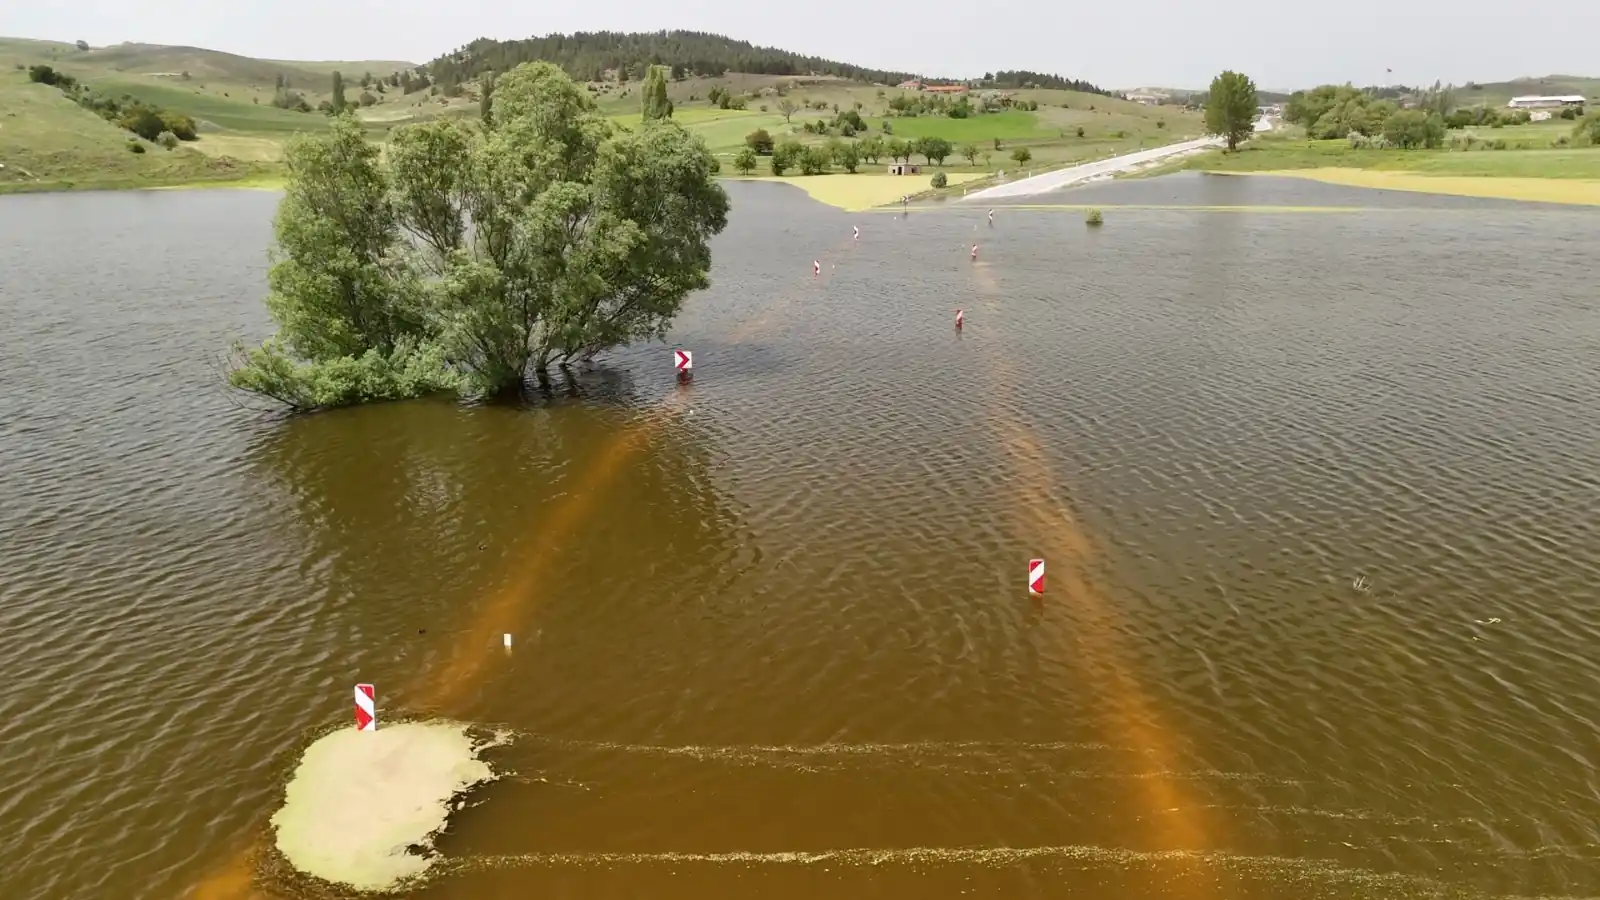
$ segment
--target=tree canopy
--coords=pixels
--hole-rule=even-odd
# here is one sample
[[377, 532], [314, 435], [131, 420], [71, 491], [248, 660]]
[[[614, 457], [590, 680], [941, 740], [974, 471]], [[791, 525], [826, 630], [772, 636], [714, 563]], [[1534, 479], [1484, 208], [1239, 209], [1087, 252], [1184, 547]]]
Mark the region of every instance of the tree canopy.
[[[1526, 111], [1503, 112], [1482, 106], [1455, 109], [1453, 89], [1436, 84], [1430, 89], [1387, 90], [1328, 84], [1292, 94], [1284, 109], [1284, 120], [1305, 127], [1308, 137], [1316, 139], [1355, 139], [1357, 135], [1374, 138], [1380, 137], [1400, 147], [1437, 147], [1443, 144], [1443, 128], [1526, 121]], [[1403, 96], [1415, 107], [1411, 110], [1403, 110], [1393, 96]], [[1391, 120], [1405, 112], [1391, 127]]]
[[1259, 112], [1256, 87], [1251, 79], [1240, 73], [1225, 71], [1215, 77], [1211, 85], [1205, 108], [1206, 125], [1209, 132], [1226, 138], [1228, 150], [1236, 150], [1238, 144], [1252, 134]]
[[1446, 128], [1443, 119], [1438, 113], [1419, 109], [1407, 109], [1397, 111], [1387, 117], [1382, 127], [1382, 134], [1385, 140], [1401, 149], [1436, 148], [1442, 146]]
[[1374, 136], [1381, 133], [1386, 120], [1400, 108], [1393, 100], [1382, 98], [1372, 91], [1358, 89], [1350, 85], [1329, 85], [1319, 86], [1309, 91], [1298, 91], [1292, 94], [1284, 109], [1285, 121], [1305, 127], [1309, 137], [1320, 139], [1346, 138], [1353, 133]]
[[608, 70], [616, 70], [641, 79], [650, 65], [665, 65], [703, 76], [720, 76], [729, 71], [775, 75], [828, 75], [870, 82], [894, 83], [916, 77], [911, 74], [870, 69], [736, 40], [721, 35], [690, 31], [662, 31], [643, 33], [599, 32], [549, 35], [513, 41], [477, 40], [428, 64], [428, 71], [442, 84], [470, 81], [487, 69], [500, 71], [527, 61], [546, 61], [556, 64], [576, 79], [597, 80]]
[[296, 137], [286, 152], [289, 180], [276, 219], [267, 305], [279, 331], [258, 349], [237, 348], [230, 383], [305, 410], [448, 391], [461, 396], [487, 396], [520, 390], [530, 370], [544, 379], [547, 368], [640, 339], [662, 338], [688, 293], [709, 285], [710, 238], [726, 226], [729, 199], [714, 179], [715, 160], [700, 140], [669, 119], [654, 120], [633, 131], [614, 128], [585, 93], [551, 63], [518, 65], [497, 79], [492, 98], [493, 126], [444, 118], [395, 130], [385, 154], [366, 141], [361, 126], [349, 115], [337, 116], [326, 134]]

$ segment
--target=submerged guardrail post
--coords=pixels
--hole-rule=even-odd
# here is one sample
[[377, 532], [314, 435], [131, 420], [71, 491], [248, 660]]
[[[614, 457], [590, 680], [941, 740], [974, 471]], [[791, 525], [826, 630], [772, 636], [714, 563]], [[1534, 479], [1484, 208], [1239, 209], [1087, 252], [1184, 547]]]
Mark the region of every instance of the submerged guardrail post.
[[354, 692], [356, 727], [358, 731], [375, 732], [376, 728], [375, 693], [375, 685], [363, 683], [355, 685]]

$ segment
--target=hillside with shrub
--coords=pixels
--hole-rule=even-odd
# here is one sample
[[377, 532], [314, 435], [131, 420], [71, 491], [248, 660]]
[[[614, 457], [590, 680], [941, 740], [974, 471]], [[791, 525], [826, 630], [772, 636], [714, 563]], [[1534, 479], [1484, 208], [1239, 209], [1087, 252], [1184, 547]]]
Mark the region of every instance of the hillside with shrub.
[[[600, 83], [613, 78], [641, 80], [652, 66], [666, 67], [675, 82], [688, 77], [716, 78], [731, 73], [777, 76], [830, 76], [857, 82], [890, 85], [921, 79], [931, 84], [954, 83], [955, 79], [876, 69], [752, 44], [721, 35], [691, 31], [662, 31], [645, 33], [598, 32], [550, 35], [511, 41], [480, 39], [428, 63], [427, 70], [441, 85], [457, 85], [476, 80], [488, 72], [503, 72], [523, 62], [544, 61], [556, 64], [576, 79]], [[1001, 71], [985, 75], [984, 85], [999, 88], [1040, 88], [1103, 94], [1110, 93], [1090, 83], [1056, 75], [1025, 71]]]
[[354, 107], [375, 137], [395, 125], [477, 108], [472, 98], [447, 98], [415, 63], [377, 60], [298, 62], [263, 60], [199, 48], [133, 43], [94, 48], [86, 43], [0, 37], [0, 191], [96, 186], [109, 188], [271, 176], [278, 170], [284, 142], [295, 133], [327, 127], [327, 112], [342, 104]]

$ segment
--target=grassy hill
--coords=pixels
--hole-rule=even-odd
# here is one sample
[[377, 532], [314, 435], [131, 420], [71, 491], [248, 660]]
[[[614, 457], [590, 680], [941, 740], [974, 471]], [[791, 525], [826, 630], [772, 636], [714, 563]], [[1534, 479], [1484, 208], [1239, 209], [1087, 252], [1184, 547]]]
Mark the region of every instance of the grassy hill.
[[[715, 77], [736, 73], [786, 77], [821, 76], [872, 84], [893, 85], [915, 80], [936, 84], [955, 84], [964, 81], [932, 74], [875, 69], [771, 47], [759, 46], [718, 34], [693, 31], [675, 30], [637, 33], [603, 32], [546, 35], [511, 41], [480, 39], [430, 62], [427, 69], [443, 85], [460, 84], [481, 78], [488, 71], [505, 71], [523, 62], [542, 61], [556, 64], [576, 80], [642, 79], [651, 65], [669, 69], [675, 81], [686, 76]], [[983, 75], [984, 86], [1001, 89], [1036, 88], [1111, 94], [1091, 83], [1054, 74], [1020, 70], [996, 70]]]
[[[1017, 168], [1010, 155], [1019, 147], [1027, 147], [1032, 157], [1027, 167], [1038, 168], [1094, 159], [1195, 136], [1203, 130], [1202, 116], [1179, 108], [1148, 106], [1104, 95], [1062, 90], [1026, 89], [1006, 92], [1013, 101], [1038, 102], [1036, 112], [1017, 109], [959, 119], [941, 115], [891, 116], [889, 104], [893, 97], [918, 93], [834, 77], [790, 77], [731, 72], [719, 77], [689, 78], [668, 84], [668, 93], [676, 108], [673, 118], [701, 136], [727, 167], [750, 132], [764, 128], [776, 139], [791, 137], [807, 144], [830, 141], [830, 135], [805, 132], [803, 123], [833, 119], [837, 110], [858, 109], [869, 129], [856, 137], [944, 137], [958, 148], [970, 143], [982, 153], [974, 166], [958, 156], [946, 161], [945, 170], [952, 172], [989, 172]], [[635, 85], [612, 82], [589, 83], [602, 110], [624, 125], [639, 121], [639, 96]], [[708, 101], [713, 89], [727, 90], [744, 99], [745, 110], [722, 109]], [[793, 100], [800, 109], [786, 120], [778, 105], [781, 99]], [[862, 166], [863, 171], [884, 171], [882, 166]], [[917, 190], [926, 184], [925, 178], [917, 180]]]
[[[29, 83], [13, 71], [0, 74], [0, 147], [0, 190], [44, 190], [80, 187], [137, 187], [189, 182], [232, 181], [264, 173], [258, 165], [220, 156], [212, 157], [185, 146], [170, 152], [141, 141], [130, 141], [130, 134], [74, 103], [54, 87]], [[136, 154], [128, 148], [136, 142], [146, 151]]]
[[1475, 105], [1504, 106], [1513, 96], [1534, 95], [1581, 95], [1592, 101], [1594, 105], [1600, 105], [1600, 78], [1565, 75], [1549, 75], [1482, 84], [1472, 83], [1455, 90], [1456, 102], [1465, 105]]
[[[378, 79], [420, 68], [401, 61], [298, 61], [257, 59], [201, 48], [144, 44], [82, 49], [72, 43], [0, 38], [0, 185], [0, 190], [95, 186], [113, 187], [259, 176], [274, 171], [289, 135], [326, 126], [323, 115], [278, 108], [272, 103], [280, 83], [301, 94], [312, 107], [330, 97], [332, 71], [343, 73], [348, 101], [358, 100], [363, 74]], [[1009, 156], [1019, 147], [1029, 147], [1032, 168], [1091, 159], [1198, 134], [1200, 117], [1172, 107], [1147, 107], [1094, 92], [1024, 88], [1004, 91], [1012, 100], [1037, 102], [1037, 111], [1016, 109], [964, 119], [935, 115], [891, 118], [889, 102], [904, 92], [890, 84], [859, 80], [883, 73], [830, 62], [843, 75], [750, 73], [724, 67], [729, 61], [783, 71], [818, 60], [700, 34], [700, 67], [718, 74], [691, 75], [685, 66], [668, 88], [680, 122], [701, 136], [728, 165], [750, 132], [762, 127], [778, 138], [792, 136], [808, 144], [829, 140], [829, 135], [804, 132], [802, 123], [833, 118], [837, 110], [858, 109], [869, 127], [861, 136], [944, 137], [959, 147], [968, 143], [984, 152], [974, 167], [958, 156], [945, 163], [951, 171], [987, 171], [1016, 167]], [[143, 154], [130, 151], [130, 134], [76, 105], [57, 89], [28, 82], [26, 68], [45, 63], [107, 96], [130, 98], [192, 117], [200, 138], [169, 152], [147, 143]], [[394, 127], [443, 115], [477, 115], [477, 81], [449, 81], [434, 73], [434, 86], [410, 94], [389, 86], [358, 114], [379, 141]], [[626, 80], [632, 61], [624, 57], [587, 86], [602, 109], [625, 127], [639, 121], [638, 82]], [[714, 91], [742, 98], [745, 109], [725, 109], [709, 101]], [[1059, 84], [1082, 83], [1034, 73], [994, 73]], [[787, 119], [778, 109], [785, 96], [806, 108]], [[722, 57], [704, 47], [734, 48]], [[452, 70], [458, 77], [471, 66], [458, 65]]]
[[[70, 43], [0, 37], [0, 173], [0, 191], [98, 186], [115, 187], [252, 177], [271, 173], [281, 156], [283, 142], [293, 133], [326, 127], [323, 115], [278, 108], [272, 104], [279, 83], [303, 95], [312, 107], [331, 96], [331, 73], [337, 69], [346, 77], [346, 99], [356, 103], [363, 90], [358, 81], [368, 73], [375, 79], [417, 67], [402, 61], [370, 60], [302, 62], [258, 59], [201, 48], [143, 44], [84, 49]], [[76, 105], [54, 87], [29, 83], [27, 67], [46, 64], [77, 79], [99, 95], [130, 98], [189, 116], [197, 122], [200, 139], [169, 152], [145, 141], [143, 154], [130, 151], [130, 134]], [[465, 111], [473, 104], [469, 98], [445, 99], [424, 90], [409, 94], [388, 86], [361, 114], [378, 137], [397, 124]]]

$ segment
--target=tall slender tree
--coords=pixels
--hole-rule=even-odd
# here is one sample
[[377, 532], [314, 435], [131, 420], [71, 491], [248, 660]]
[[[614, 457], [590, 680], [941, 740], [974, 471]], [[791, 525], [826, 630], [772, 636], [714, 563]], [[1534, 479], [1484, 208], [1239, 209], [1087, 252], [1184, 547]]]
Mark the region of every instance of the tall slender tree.
[[341, 73], [336, 70], [332, 72], [331, 103], [333, 113], [337, 114], [343, 112], [347, 107], [344, 91], [344, 83]]
[[1206, 126], [1210, 133], [1225, 137], [1229, 151], [1237, 149], [1238, 144], [1250, 136], [1259, 113], [1256, 85], [1248, 76], [1231, 71], [1223, 71], [1211, 83], [1205, 111]]
[[646, 121], [670, 118], [673, 112], [673, 106], [667, 94], [665, 71], [661, 67], [653, 66], [648, 69], [641, 92], [642, 116]]
[[492, 96], [495, 84], [495, 76], [492, 71], [486, 73], [482, 78], [480, 92], [480, 116], [483, 123], [486, 127], [493, 125], [492, 106]]

